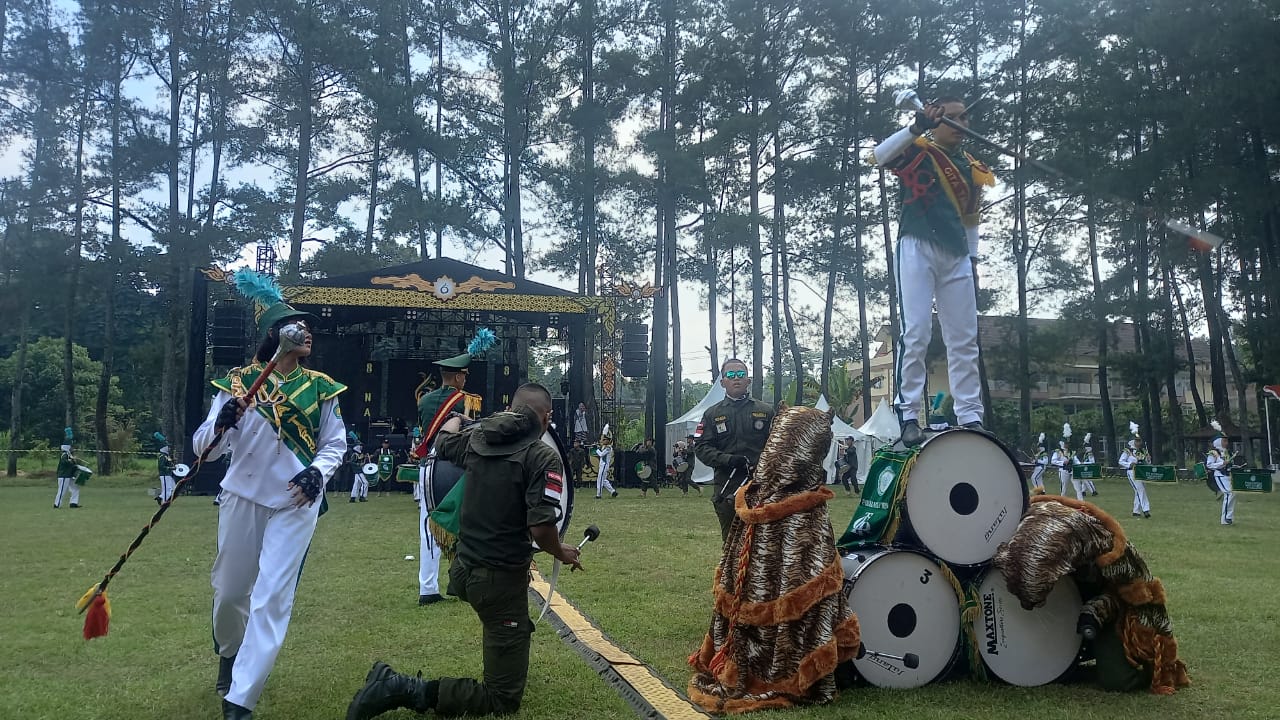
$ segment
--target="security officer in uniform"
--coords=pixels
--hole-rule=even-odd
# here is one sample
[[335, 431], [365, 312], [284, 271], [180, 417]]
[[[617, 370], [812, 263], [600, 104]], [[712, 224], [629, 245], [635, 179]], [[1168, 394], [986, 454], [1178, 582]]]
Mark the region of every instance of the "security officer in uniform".
[[[739, 481], [757, 463], [769, 433], [774, 414], [773, 407], [749, 397], [750, 380], [745, 362], [736, 358], [727, 360], [721, 366], [721, 382], [727, 397], [706, 411], [695, 434], [695, 456], [704, 464], [713, 469], [715, 491], [712, 500], [722, 530], [722, 540], [726, 538], [734, 516], [734, 492]], [[735, 482], [725, 489], [732, 477]]]
[[529, 383], [516, 390], [510, 411], [496, 414], [457, 433], [443, 432], [437, 443], [437, 455], [466, 467], [467, 478], [461, 507], [457, 558], [450, 567], [448, 591], [472, 605], [482, 623], [484, 680], [443, 677], [434, 681], [401, 674], [382, 662], [375, 663], [348, 708], [347, 720], [364, 720], [402, 706], [422, 713], [433, 709], [438, 716], [509, 714], [519, 709], [527, 680], [532, 623], [528, 614], [529, 571], [533, 548], [531, 542], [574, 569], [581, 569], [577, 547], [561, 543], [555, 527], [566, 477], [558, 452], [540, 440], [551, 423], [552, 399], [541, 384]]

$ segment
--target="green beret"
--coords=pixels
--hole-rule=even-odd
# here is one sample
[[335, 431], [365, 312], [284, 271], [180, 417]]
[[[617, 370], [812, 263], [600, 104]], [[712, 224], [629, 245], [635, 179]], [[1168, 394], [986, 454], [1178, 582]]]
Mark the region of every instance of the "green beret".
[[469, 368], [471, 357], [468, 352], [448, 358], [436, 361], [433, 363], [443, 369], [454, 370], [460, 370]]

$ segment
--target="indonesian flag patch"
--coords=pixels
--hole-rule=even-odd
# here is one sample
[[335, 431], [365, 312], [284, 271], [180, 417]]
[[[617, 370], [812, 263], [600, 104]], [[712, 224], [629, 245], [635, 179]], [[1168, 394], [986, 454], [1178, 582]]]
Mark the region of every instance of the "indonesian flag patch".
[[695, 439], [702, 437], [703, 431], [703, 423], [699, 422], [695, 430], [694, 435]]
[[546, 474], [544, 497], [558, 504], [561, 499], [563, 491], [563, 479], [561, 474], [549, 470]]

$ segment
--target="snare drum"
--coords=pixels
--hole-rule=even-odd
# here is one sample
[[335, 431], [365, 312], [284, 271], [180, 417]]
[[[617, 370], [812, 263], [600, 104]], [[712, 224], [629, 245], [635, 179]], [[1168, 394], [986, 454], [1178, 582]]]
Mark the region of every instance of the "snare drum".
[[863, 644], [870, 650], [901, 656], [911, 652], [919, 656], [919, 667], [909, 670], [899, 661], [869, 656], [853, 661], [859, 674], [873, 685], [891, 688], [909, 688], [920, 687], [941, 677], [955, 663], [960, 646], [960, 600], [938, 564], [925, 555], [914, 551], [876, 547], [869, 547], [843, 556], [844, 588], [851, 609], [857, 615]]
[[997, 677], [1013, 685], [1029, 687], [1047, 684], [1059, 678], [1072, 667], [1080, 651], [1082, 640], [1076, 629], [1082, 606], [1081, 596], [1075, 583], [1070, 576], [1064, 576], [1050, 592], [1043, 607], [1024, 611], [1017, 597], [1008, 592], [1004, 576], [998, 569], [992, 568], [978, 587], [979, 612], [971, 622], [978, 651], [986, 667]]
[[82, 465], [78, 465], [74, 479], [75, 484], [83, 486], [88, 482], [93, 473], [92, 469]]
[[434, 511], [459, 481], [464, 472], [463, 468], [451, 462], [438, 458], [432, 453], [425, 462], [424, 487], [423, 497], [429, 512]]
[[395, 478], [396, 482], [405, 483], [415, 483], [419, 481], [420, 473], [420, 466], [416, 464], [403, 464], [398, 466]]
[[930, 552], [945, 562], [960, 566], [974, 566], [990, 561], [999, 545], [1012, 537], [1023, 513], [1029, 505], [1028, 491], [1016, 459], [1001, 443], [985, 433], [961, 429], [954, 429], [930, 437], [921, 446], [908, 472], [903, 503], [904, 526]]

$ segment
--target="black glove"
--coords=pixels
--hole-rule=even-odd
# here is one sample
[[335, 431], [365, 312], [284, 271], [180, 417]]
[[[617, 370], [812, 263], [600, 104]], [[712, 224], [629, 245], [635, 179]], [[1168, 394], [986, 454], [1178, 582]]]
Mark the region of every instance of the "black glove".
[[932, 119], [927, 115], [918, 111], [914, 116], [914, 120], [911, 127], [911, 131], [916, 135], [921, 135], [928, 130], [938, 127], [941, 123], [940, 119], [936, 120]]
[[299, 473], [289, 481], [289, 485], [299, 487], [309, 500], [314, 502], [319, 495], [323, 485], [323, 477], [319, 470], [314, 467], [308, 467]]
[[749, 470], [751, 464], [750, 460], [745, 456], [739, 455], [732, 458], [731, 462], [731, 466], [733, 469], [746, 471]]
[[225, 403], [221, 409], [215, 421], [215, 431], [223, 431], [231, 428], [235, 428], [242, 412], [238, 398], [232, 398]]

